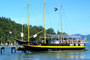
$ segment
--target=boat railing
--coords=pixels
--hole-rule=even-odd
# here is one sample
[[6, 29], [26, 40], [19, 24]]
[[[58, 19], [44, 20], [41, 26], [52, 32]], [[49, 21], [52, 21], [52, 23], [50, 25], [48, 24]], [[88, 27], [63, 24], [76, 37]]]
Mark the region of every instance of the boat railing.
[[[46, 40], [50, 42], [51, 41], [55, 42], [59, 41], [57, 42], [67, 44], [67, 43], [70, 44], [78, 44], [85, 43], [83, 39], [82, 41], [80, 36], [63, 36], [62, 41], [61, 40], [61, 36], [49, 36], [45, 38], [47, 39]], [[44, 37], [39, 37], [42, 38], [43, 38]], [[42, 40], [43, 40], [44, 39], [42, 39]]]

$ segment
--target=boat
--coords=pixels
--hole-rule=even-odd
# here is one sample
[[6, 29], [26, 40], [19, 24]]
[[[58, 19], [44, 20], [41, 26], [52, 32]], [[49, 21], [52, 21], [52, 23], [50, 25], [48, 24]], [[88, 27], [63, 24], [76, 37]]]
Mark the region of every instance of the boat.
[[[46, 36], [45, 20], [45, 0], [44, 1], [44, 38], [43, 36], [44, 39], [42, 43], [34, 43], [30, 42], [29, 31], [29, 0], [28, 1], [28, 5], [27, 3], [28, 9], [28, 41], [23, 41], [15, 38], [14, 40], [15, 40], [24, 46], [26, 50], [31, 51], [37, 52], [44, 51], [54, 51], [67, 50], [81, 50], [85, 49], [85, 43], [81, 41], [83, 40], [79, 39], [75, 39], [78, 37], [69, 36], [65, 36], [63, 35], [62, 26], [62, 0], [61, 1], [61, 35], [50, 35], [47, 37]], [[52, 40], [48, 40], [47, 42], [47, 38], [57, 38], [59, 37], [61, 39], [56, 40], [58, 39]]]

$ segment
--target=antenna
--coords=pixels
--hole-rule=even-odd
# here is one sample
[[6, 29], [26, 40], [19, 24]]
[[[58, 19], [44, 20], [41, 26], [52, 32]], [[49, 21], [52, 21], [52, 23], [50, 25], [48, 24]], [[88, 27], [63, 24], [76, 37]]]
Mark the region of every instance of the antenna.
[[85, 35], [85, 43], [87, 43], [87, 39]]

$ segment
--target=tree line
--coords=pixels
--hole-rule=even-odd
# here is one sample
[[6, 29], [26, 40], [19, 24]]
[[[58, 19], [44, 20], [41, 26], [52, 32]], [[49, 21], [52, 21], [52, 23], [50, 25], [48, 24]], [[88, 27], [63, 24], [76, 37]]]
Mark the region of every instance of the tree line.
[[[21, 34], [20, 34], [22, 31], [22, 25], [23, 27], [23, 31], [24, 35], [23, 39], [25, 40], [29, 39], [27, 38], [28, 36], [28, 25], [26, 24], [22, 24], [24, 25], [17, 23], [9, 18], [4, 17], [0, 17], [0, 42], [5, 43], [8, 41], [12, 41], [10, 42], [14, 43], [14, 40], [12, 38], [22, 39], [21, 38]], [[30, 29], [29, 28], [30, 32], [30, 34], [29, 32], [30, 36], [32, 36], [38, 32], [42, 31], [43, 30], [44, 30], [43, 26], [35, 26], [29, 25]], [[46, 31], [47, 35], [50, 34], [56, 34], [53, 28], [48, 28]], [[41, 40], [40, 39], [40, 36], [44, 37], [42, 36], [44, 36], [44, 32], [41, 33], [37, 35], [39, 36], [36, 37], [37, 41]], [[9, 31], [13, 32], [11, 33], [13, 34], [9, 34]], [[59, 32], [58, 30], [58, 34], [62, 34]], [[64, 34], [66, 34], [65, 32]]]

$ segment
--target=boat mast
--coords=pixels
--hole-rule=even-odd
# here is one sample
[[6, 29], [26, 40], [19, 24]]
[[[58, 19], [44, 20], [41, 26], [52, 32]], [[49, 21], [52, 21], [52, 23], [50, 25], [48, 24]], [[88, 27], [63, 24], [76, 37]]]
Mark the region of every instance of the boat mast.
[[22, 42], [23, 40], [24, 35], [23, 30], [23, 23], [22, 25], [22, 34], [21, 32]]
[[30, 28], [29, 23], [29, 0], [27, 0], [27, 9], [28, 21], [28, 43], [29, 41], [29, 32], [30, 34], [29, 30], [29, 26]]
[[45, 19], [45, 0], [44, 1], [44, 42], [46, 45], [46, 30]]
[[61, 1], [61, 41], [63, 41], [63, 29], [62, 18], [62, 0]]

